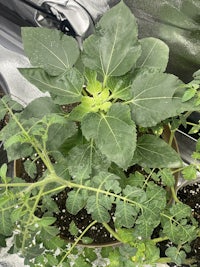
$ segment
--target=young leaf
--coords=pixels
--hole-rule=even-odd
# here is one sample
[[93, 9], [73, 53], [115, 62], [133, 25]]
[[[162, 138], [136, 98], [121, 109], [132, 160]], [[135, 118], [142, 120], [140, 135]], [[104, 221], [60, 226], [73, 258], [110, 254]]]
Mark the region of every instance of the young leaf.
[[164, 141], [158, 137], [153, 135], [147, 134], [146, 134], [138, 138], [137, 146], [134, 154], [133, 161], [135, 164], [139, 164], [143, 167], [158, 168], [177, 168], [182, 166], [182, 161], [181, 159], [174, 149], [173, 149]]
[[174, 186], [175, 182], [175, 178], [171, 170], [169, 169], [163, 169], [159, 171], [158, 175], [160, 175], [161, 179], [163, 184], [169, 187], [170, 187]]
[[139, 41], [141, 45], [142, 51], [141, 55], [137, 61], [136, 66], [138, 68], [154, 68], [161, 72], [165, 72], [168, 63], [169, 53], [169, 49], [167, 45], [164, 42], [159, 39], [151, 37], [147, 37], [149, 38], [144, 38]]
[[79, 230], [74, 221], [71, 221], [70, 225], [69, 226], [69, 231], [72, 236], [77, 236], [79, 232]]
[[[133, 15], [127, 7], [122, 1], [117, 5], [107, 12], [102, 18], [97, 25], [96, 32], [91, 36], [84, 41], [83, 46], [83, 53], [82, 58], [84, 65], [89, 68], [93, 69], [102, 74], [105, 78], [111, 76], [119, 76], [124, 74], [128, 72], [134, 65], [140, 54], [140, 47], [137, 43], [137, 26], [136, 21]], [[126, 17], [126, 20], [123, 18]]]
[[25, 52], [29, 59], [32, 65], [36, 67], [41, 67], [45, 69], [50, 75], [55, 76], [63, 73], [74, 65], [77, 60], [79, 56], [79, 51], [78, 44], [75, 39], [64, 34], [57, 30], [49, 29], [45, 28], [29, 27], [22, 27], [22, 36], [24, 48]]
[[189, 100], [194, 97], [197, 91], [195, 90], [197, 89], [191, 88], [190, 88], [186, 90], [182, 98], [182, 102], [185, 102]]
[[49, 92], [53, 99], [54, 99], [54, 103], [60, 104], [67, 104], [79, 102], [81, 100], [82, 94], [81, 94], [84, 81], [82, 76], [75, 68], [71, 69], [70, 69], [64, 74], [57, 77], [53, 77], [51, 76], [45, 71], [41, 68], [22, 68], [18, 70], [20, 71], [20, 73], [29, 81], [33, 84], [43, 92]]
[[133, 80], [130, 78], [132, 78], [130, 73], [127, 74], [119, 77], [110, 77], [107, 82], [107, 86], [112, 93], [112, 98], [117, 99], [125, 100], [129, 100], [131, 97], [131, 85], [130, 81]]
[[184, 168], [182, 171], [183, 176], [185, 180], [195, 180], [197, 176], [197, 170], [195, 166], [196, 165], [191, 165], [193, 164], [189, 165], [185, 167]]
[[34, 161], [32, 161], [28, 160], [24, 162], [23, 165], [25, 169], [25, 170], [30, 177], [33, 178], [34, 178], [37, 173], [37, 169], [36, 165]]
[[109, 111], [106, 115], [102, 113], [100, 114], [94, 113], [90, 113], [86, 115], [83, 119], [82, 124], [82, 130], [83, 134], [87, 139], [94, 138], [95, 142], [101, 153], [106, 155], [109, 160], [115, 162], [119, 166], [125, 169], [129, 166], [136, 146], [136, 131], [135, 126], [133, 122], [131, 122], [130, 115], [129, 111], [126, 106], [116, 104], [111, 107]]
[[87, 85], [86, 89], [91, 95], [95, 95], [99, 94], [102, 90], [103, 89], [102, 84], [102, 83], [97, 80], [97, 73], [94, 71], [87, 68], [86, 68], [85, 72], [85, 76], [87, 80]]

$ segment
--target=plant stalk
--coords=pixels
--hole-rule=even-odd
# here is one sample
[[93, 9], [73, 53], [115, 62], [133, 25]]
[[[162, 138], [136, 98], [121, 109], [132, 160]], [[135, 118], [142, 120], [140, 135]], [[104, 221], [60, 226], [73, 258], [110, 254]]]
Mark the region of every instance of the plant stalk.
[[104, 222], [104, 223], [101, 224], [105, 227], [105, 228], [114, 238], [120, 242], [122, 242], [122, 241], [119, 236], [108, 224]]
[[94, 222], [90, 223], [87, 227], [82, 233], [76, 240], [73, 244], [71, 248], [70, 249], [60, 261], [61, 262], [59, 262], [57, 267], [62, 267], [62, 264], [64, 261], [68, 256], [71, 252], [76, 246], [82, 238], [87, 232], [91, 227], [97, 223], [97, 221], [92, 221]]

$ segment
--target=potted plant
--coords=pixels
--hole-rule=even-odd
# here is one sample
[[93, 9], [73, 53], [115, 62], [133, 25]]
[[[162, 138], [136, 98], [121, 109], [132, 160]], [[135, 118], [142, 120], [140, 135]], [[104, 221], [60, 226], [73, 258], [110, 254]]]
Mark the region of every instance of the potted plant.
[[[20, 69], [21, 74], [43, 92], [48, 92], [49, 96], [37, 98], [24, 108], [7, 95], [0, 99], [0, 120], [6, 115], [9, 119], [0, 133], [0, 138], [4, 143], [9, 162], [15, 160], [16, 174], [11, 178], [7, 176], [7, 164], [2, 165], [0, 172], [1, 181], [0, 188], [0, 233], [2, 238], [13, 236], [13, 245], [10, 252], [20, 254], [29, 266], [55, 266], [59, 267], [78, 266], [92, 266], [99, 254], [103, 261], [104, 266], [114, 267], [139, 266], [149, 264], [173, 262], [179, 265], [186, 263], [192, 264], [196, 260], [186, 258], [191, 242], [200, 236], [199, 222], [193, 217], [191, 208], [180, 201], [176, 195], [176, 180], [174, 175], [182, 171], [187, 180], [199, 169], [198, 163], [185, 167], [179, 154], [172, 147], [175, 131], [180, 124], [184, 124], [189, 113], [199, 109], [199, 81], [197, 72], [192, 82], [185, 84], [174, 75], [165, 73], [169, 51], [167, 45], [155, 38], [145, 38], [138, 41], [136, 20], [126, 5], [122, 1], [103, 16], [97, 25], [94, 34], [87, 38], [79, 50], [76, 40], [56, 30], [36, 28], [22, 28], [22, 35], [25, 51], [33, 67]], [[109, 247], [105, 244], [97, 252], [95, 236], [106, 230], [108, 243], [116, 240], [116, 246]], [[169, 138], [165, 139], [166, 131], [170, 132]], [[158, 245], [164, 243], [164, 252]], [[68, 232], [68, 239], [63, 235]]]

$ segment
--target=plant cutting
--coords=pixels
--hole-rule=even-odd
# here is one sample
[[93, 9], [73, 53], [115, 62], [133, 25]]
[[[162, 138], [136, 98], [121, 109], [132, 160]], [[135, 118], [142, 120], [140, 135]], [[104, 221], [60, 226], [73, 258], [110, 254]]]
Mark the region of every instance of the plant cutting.
[[[169, 50], [166, 44], [155, 38], [138, 39], [138, 33], [136, 20], [126, 5], [122, 1], [103, 16], [96, 26], [95, 32], [84, 41], [81, 50], [75, 39], [55, 30], [36, 28], [22, 28], [22, 37], [25, 51], [33, 67], [19, 69], [20, 73], [43, 92], [48, 92], [49, 96], [37, 98], [24, 108], [7, 95], [0, 99], [0, 120], [6, 116], [10, 119], [0, 133], [0, 138], [4, 143], [9, 162], [15, 161], [16, 166], [22, 165], [23, 171], [16, 171], [15, 177], [7, 177], [7, 164], [2, 165], [0, 172], [1, 181], [0, 186], [0, 232], [2, 239], [12, 236], [14, 241], [10, 253], [20, 253], [28, 266], [55, 266], [59, 267], [78, 266], [93, 266], [98, 256], [102, 257], [102, 266], [116, 267], [141, 266], [158, 263], [195, 264], [197, 259], [187, 257], [191, 242], [200, 236], [199, 222], [193, 216], [192, 209], [177, 198], [175, 191], [176, 183], [175, 174], [182, 172], [185, 179], [195, 179], [199, 167], [198, 160], [190, 166], [185, 167], [179, 154], [172, 147], [175, 132], [179, 125], [187, 123], [187, 117], [191, 112], [200, 110], [199, 83], [199, 72], [194, 73], [194, 80], [186, 84], [173, 75], [165, 73], [169, 55]], [[101, 230], [107, 232], [108, 241], [116, 240], [118, 245], [114, 247], [103, 246], [97, 253], [95, 235]], [[70, 222], [65, 218], [62, 230], [57, 219], [60, 213], [68, 213], [67, 217], [74, 216]], [[167, 128], [170, 132], [169, 139], [164, 138]], [[80, 223], [85, 217], [89, 218], [84, 226]], [[199, 159], [198, 147], [194, 158]], [[165, 244], [164, 251], [160, 249], [160, 244]], [[38, 163], [42, 167], [38, 176]], [[65, 239], [64, 232], [70, 233]]]

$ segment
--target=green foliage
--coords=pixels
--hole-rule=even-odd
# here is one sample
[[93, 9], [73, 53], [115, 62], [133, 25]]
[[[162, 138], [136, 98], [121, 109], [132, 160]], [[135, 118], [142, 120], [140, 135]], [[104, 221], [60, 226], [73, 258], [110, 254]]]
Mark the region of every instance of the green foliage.
[[[160, 261], [171, 261], [181, 265], [186, 259], [186, 252], [190, 249], [190, 244], [199, 234], [199, 229], [190, 207], [182, 203], [174, 196], [175, 187], [174, 168], [181, 168], [184, 178], [188, 180], [195, 179], [200, 166], [196, 162], [184, 168], [181, 158], [171, 145], [176, 128], [182, 123], [187, 124], [187, 112], [198, 110], [199, 92], [199, 73], [194, 74], [194, 81], [186, 85], [174, 75], [165, 73], [169, 54], [169, 50], [166, 44], [155, 38], [146, 38], [139, 40], [136, 20], [126, 5], [122, 1], [100, 19], [93, 34], [84, 41], [81, 52], [75, 39], [57, 31], [43, 28], [22, 28], [22, 37], [25, 51], [33, 67], [19, 69], [20, 73], [43, 92], [48, 92], [49, 96], [35, 99], [24, 108], [7, 95], [0, 100], [0, 119], [6, 118], [6, 124], [0, 132], [0, 141], [3, 141], [9, 161], [25, 158], [24, 168], [29, 177], [26, 182], [17, 171], [12, 178], [8, 177], [9, 166], [5, 164], [0, 167], [0, 245], [5, 246], [5, 238], [13, 236], [14, 242], [11, 252], [21, 254], [26, 264], [32, 267], [46, 266], [69, 267], [73, 261], [73, 266], [90, 267], [100, 253], [105, 260], [105, 267], [129, 267], [142, 266]], [[63, 208], [75, 217], [83, 208], [93, 220], [83, 229], [74, 219], [67, 230], [74, 238], [74, 243], [61, 239], [56, 217], [59, 212], [59, 205], [53, 200], [58, 198], [60, 191], [67, 198]], [[77, 244], [92, 245], [93, 239], [88, 232], [97, 223], [101, 224], [115, 239], [121, 242], [121, 246], [110, 248], [105, 247], [98, 254], [94, 248], [85, 247], [81, 250], [76, 248]], [[160, 260], [160, 252], [157, 243], [166, 240], [174, 245], [165, 250], [166, 258]], [[192, 157], [198, 161], [200, 152], [199, 141]], [[162, 134], [170, 130], [169, 142], [165, 142]], [[43, 172], [37, 175], [38, 162], [42, 163]], [[192, 133], [199, 131], [199, 125], [192, 125]], [[175, 199], [169, 203], [169, 195]]]

